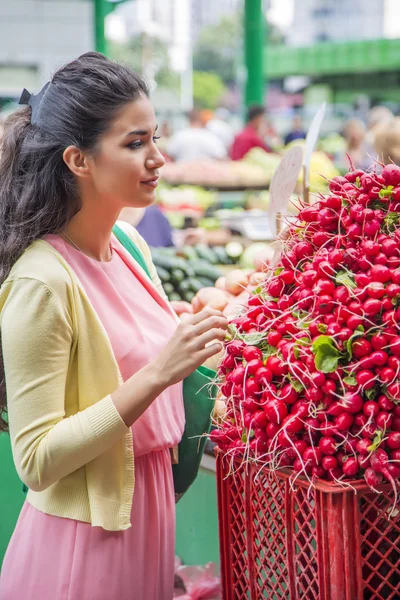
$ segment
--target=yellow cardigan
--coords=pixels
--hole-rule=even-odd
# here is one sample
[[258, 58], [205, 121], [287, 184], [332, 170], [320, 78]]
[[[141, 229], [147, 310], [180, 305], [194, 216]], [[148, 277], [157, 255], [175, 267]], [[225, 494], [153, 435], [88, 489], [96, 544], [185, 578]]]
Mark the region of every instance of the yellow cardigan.
[[[131, 430], [123, 422], [110, 397], [123, 381], [107, 334], [74, 272], [60, 254], [47, 242], [41, 240], [33, 243], [18, 260], [0, 290], [0, 322], [7, 391], [10, 434], [15, 465], [21, 479], [29, 488], [27, 499], [31, 505], [44, 513], [91, 523], [112, 532], [129, 528], [134, 485], [134, 462]], [[158, 292], [165, 297], [146, 243], [132, 227], [121, 221], [120, 226], [129, 234], [144, 256]]]

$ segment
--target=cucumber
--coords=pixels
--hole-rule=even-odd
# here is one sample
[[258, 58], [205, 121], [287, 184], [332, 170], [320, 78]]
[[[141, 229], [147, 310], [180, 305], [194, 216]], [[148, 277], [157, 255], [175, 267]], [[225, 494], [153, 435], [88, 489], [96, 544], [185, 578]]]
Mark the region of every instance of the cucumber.
[[189, 263], [193, 270], [196, 277], [205, 277], [213, 281], [213, 283], [222, 275], [220, 271], [212, 265], [207, 263], [206, 261], [194, 261]]
[[192, 291], [191, 288], [191, 279], [185, 279], [179, 283], [178, 286], [179, 293], [184, 293], [188, 291]]
[[215, 282], [208, 278], [199, 276], [198, 279], [196, 276], [196, 281], [198, 281], [201, 285], [201, 287], [213, 287]]
[[216, 246], [212, 248], [217, 257], [219, 265], [220, 264], [224, 264], [222, 265], [230, 264], [230, 259], [227, 254], [224, 247], [222, 246]]
[[[196, 293], [205, 286], [204, 285], [199, 279], [195, 278], [191, 278], [186, 281], [189, 283], [189, 290], [195, 293]], [[212, 285], [212, 284], [211, 280], [209, 280], [210, 284], [211, 287]], [[206, 286], [209, 287], [209, 285]]]
[[158, 266], [156, 269], [160, 279], [163, 283], [169, 282], [171, 278], [170, 272], [162, 267]]
[[185, 272], [182, 270], [177, 268], [173, 268], [171, 271], [171, 281], [176, 284], [182, 282], [185, 278]]
[[175, 293], [171, 293], [168, 297], [169, 301], [181, 301], [181, 299], [182, 299], [178, 293], [174, 292]]
[[193, 270], [187, 261], [181, 258], [177, 257], [170, 257], [158, 255], [160, 256], [154, 256], [153, 261], [156, 267], [161, 267], [169, 271], [173, 269], [179, 269], [185, 272], [188, 278], [194, 275]]
[[163, 284], [163, 288], [168, 297], [169, 295], [175, 292], [174, 287], [171, 283], [167, 282]]
[[195, 295], [193, 292], [189, 291], [188, 291], [183, 294], [183, 299], [188, 302], [191, 303]]
[[237, 262], [244, 251], [244, 248], [242, 244], [238, 242], [230, 242], [226, 245], [225, 250], [229, 258], [235, 263]]
[[195, 260], [199, 258], [199, 257], [194, 247], [186, 245], [187, 246], [182, 247], [177, 253], [177, 255], [182, 257], [188, 260]]
[[208, 262], [211, 264], [217, 264], [218, 260], [217, 256], [210, 247], [209, 247], [205, 244], [198, 244], [195, 248], [199, 258]]

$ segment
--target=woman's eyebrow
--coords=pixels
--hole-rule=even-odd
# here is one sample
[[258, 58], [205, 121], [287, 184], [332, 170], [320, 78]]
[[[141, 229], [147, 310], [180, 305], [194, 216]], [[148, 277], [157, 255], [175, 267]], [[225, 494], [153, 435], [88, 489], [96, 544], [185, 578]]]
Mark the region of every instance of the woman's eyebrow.
[[[135, 130], [130, 132], [126, 134], [126, 137], [133, 135], [141, 136], [145, 136], [149, 134], [148, 130], [142, 130], [138, 129], [140, 130]], [[158, 128], [158, 126], [157, 124], [154, 131], [156, 132]]]

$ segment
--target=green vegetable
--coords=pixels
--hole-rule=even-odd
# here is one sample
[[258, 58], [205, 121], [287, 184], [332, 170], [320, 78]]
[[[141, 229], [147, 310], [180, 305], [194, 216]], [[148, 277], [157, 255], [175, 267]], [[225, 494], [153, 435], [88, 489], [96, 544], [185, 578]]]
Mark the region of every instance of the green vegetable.
[[336, 371], [338, 367], [338, 362], [340, 357], [340, 353], [335, 344], [334, 339], [326, 335], [322, 335], [315, 339], [312, 346], [312, 350], [315, 355], [315, 365], [317, 370], [324, 373], [330, 373]]
[[213, 264], [217, 264], [218, 260], [217, 256], [213, 250], [205, 244], [199, 244], [195, 246], [195, 249], [199, 258], [208, 262], [209, 263]]
[[225, 246], [225, 251], [227, 255], [233, 262], [237, 262], [243, 253], [244, 249], [243, 245], [241, 243], [237, 242], [230, 242]]
[[183, 299], [188, 302], [190, 303], [193, 299], [195, 295], [192, 291], [188, 291], [183, 294]]
[[171, 280], [172, 282], [177, 283], [182, 282], [185, 278], [185, 273], [183, 270], [176, 268], [175, 268], [171, 270]]
[[169, 301], [180, 301], [181, 299], [181, 298], [178, 293], [174, 292], [168, 296]]
[[170, 272], [162, 267], [158, 266], [156, 269], [161, 281], [164, 283], [169, 282], [171, 278]]
[[212, 248], [217, 258], [218, 265], [219, 264], [230, 264], [230, 259], [227, 254], [225, 248], [222, 246], [216, 246]]
[[163, 288], [168, 297], [175, 292], [174, 287], [171, 283], [167, 282], [163, 284]]
[[352, 289], [357, 287], [357, 286], [351, 274], [345, 271], [339, 271], [336, 276], [335, 279], [337, 284], [339, 285], [343, 285], [348, 288]]
[[197, 260], [199, 261], [190, 261], [190, 266], [191, 266], [196, 277], [205, 277], [211, 280], [213, 285], [215, 282], [222, 274], [219, 270], [212, 265], [203, 260], [203, 261]]
[[201, 285], [201, 287], [213, 287], [215, 282], [212, 280], [206, 277], [202, 277], [200, 276], [195, 278], [195, 280], [199, 282]]
[[187, 246], [189, 245], [182, 247], [178, 254], [188, 260], [195, 260], [199, 258], [197, 253], [194, 247], [192, 246]]

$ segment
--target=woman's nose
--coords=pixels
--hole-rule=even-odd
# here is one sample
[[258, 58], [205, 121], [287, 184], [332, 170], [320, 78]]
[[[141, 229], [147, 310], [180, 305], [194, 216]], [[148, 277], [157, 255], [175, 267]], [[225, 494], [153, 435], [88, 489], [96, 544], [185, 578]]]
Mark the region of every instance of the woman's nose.
[[165, 159], [161, 153], [158, 149], [155, 149], [154, 153], [146, 160], [146, 168], [150, 169], [158, 169], [162, 167], [165, 163]]

